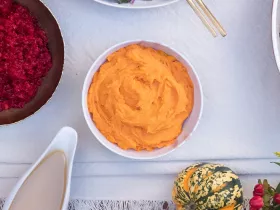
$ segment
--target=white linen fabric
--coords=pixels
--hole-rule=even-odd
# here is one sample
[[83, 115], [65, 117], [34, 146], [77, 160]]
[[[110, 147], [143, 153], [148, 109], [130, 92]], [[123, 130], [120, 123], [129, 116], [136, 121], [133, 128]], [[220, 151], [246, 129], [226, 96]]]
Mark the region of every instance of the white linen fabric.
[[[170, 201], [149, 201], [151, 200], [145, 201], [118, 201], [108, 200], [104, 201], [92, 200], [80, 200], [76, 199], [70, 201], [69, 204], [68, 210], [175, 210], [176, 208], [174, 204]], [[248, 209], [249, 207], [249, 201], [247, 198], [244, 202], [244, 209]], [[4, 200], [0, 200], [0, 210], [1, 210], [4, 204]]]
[[[79, 140], [73, 175], [71, 195], [73, 199], [84, 199], [99, 202], [98, 200], [113, 200], [129, 202], [128, 200], [152, 200], [156, 201], [171, 200], [171, 190], [176, 174], [192, 163], [205, 161], [223, 163], [230, 167], [240, 175], [245, 189], [245, 194], [249, 197], [257, 178], [269, 178], [273, 185], [279, 181], [280, 168], [270, 162], [275, 161], [273, 152], [280, 150], [280, 76], [274, 58], [271, 39], [271, 20], [272, 0], [205, 0], [205, 2], [225, 27], [228, 33], [226, 38], [213, 38], [184, 0], [163, 8], [132, 11], [107, 7], [90, 0], [43, 0], [57, 18], [62, 31], [65, 43], [65, 67], [61, 81], [51, 100], [38, 112], [24, 121], [11, 125], [0, 127], [0, 197], [6, 197], [19, 176], [39, 157], [60, 128], [67, 125], [76, 129], [79, 135]], [[181, 51], [194, 66], [202, 83], [204, 94], [204, 112], [198, 129], [187, 143], [168, 156], [151, 161], [134, 161], [116, 155], [104, 148], [91, 134], [84, 120], [81, 105], [81, 93], [84, 78], [93, 61], [106, 49], [119, 42], [134, 39], [153, 40], [164, 43]], [[75, 210], [86, 210], [91, 208], [75, 208]]]

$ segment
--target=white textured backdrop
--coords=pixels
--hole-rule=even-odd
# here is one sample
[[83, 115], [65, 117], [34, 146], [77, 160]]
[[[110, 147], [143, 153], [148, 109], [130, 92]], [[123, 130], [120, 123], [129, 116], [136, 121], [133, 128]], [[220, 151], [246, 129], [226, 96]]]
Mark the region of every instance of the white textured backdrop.
[[[272, 47], [271, 34], [271, 22], [272, 0], [205, 0], [205, 2], [225, 27], [228, 33], [226, 38], [213, 38], [184, 0], [170, 6], [156, 9], [134, 11], [106, 7], [89, 0], [42, 0], [56, 16], [61, 27], [65, 42], [66, 53], [64, 74], [57, 90], [52, 99], [38, 113], [22, 122], [13, 125], [0, 127], [0, 197], [6, 196], [18, 177], [42, 152], [61, 127], [68, 125], [76, 129], [79, 135], [79, 142], [74, 173], [72, 192], [72, 198], [135, 200], [160, 200], [169, 199], [173, 180], [178, 172], [193, 162], [200, 161], [212, 161], [225, 163], [240, 174], [245, 188], [246, 194], [250, 195], [252, 187], [258, 177], [269, 177], [275, 185], [279, 180], [280, 168], [269, 163], [273, 158], [273, 152], [280, 149], [280, 75], [275, 63]], [[146, 162], [132, 161], [118, 156], [108, 151], [94, 139], [83, 118], [81, 106], [81, 92], [84, 78], [93, 61], [106, 49], [119, 42], [133, 39], [147, 39], [165, 43], [177, 49], [186, 55], [194, 66], [201, 80], [204, 92], [204, 112], [200, 125], [190, 140], [175, 152], [158, 160]]]

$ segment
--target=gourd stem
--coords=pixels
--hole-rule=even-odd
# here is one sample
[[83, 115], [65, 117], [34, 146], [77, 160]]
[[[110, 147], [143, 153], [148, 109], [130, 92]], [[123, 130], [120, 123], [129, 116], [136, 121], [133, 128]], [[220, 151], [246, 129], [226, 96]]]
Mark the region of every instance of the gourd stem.
[[190, 202], [185, 208], [185, 210], [195, 210], [196, 208], [196, 204], [194, 202]]

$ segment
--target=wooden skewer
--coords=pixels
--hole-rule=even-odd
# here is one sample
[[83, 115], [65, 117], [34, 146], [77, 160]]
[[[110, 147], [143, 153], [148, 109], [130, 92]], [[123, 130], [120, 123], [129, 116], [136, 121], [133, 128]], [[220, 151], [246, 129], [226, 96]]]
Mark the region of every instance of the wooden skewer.
[[217, 35], [217, 34], [213, 27], [212, 27], [204, 16], [203, 14], [200, 10], [192, 0], [187, 0], [187, 1], [191, 7], [201, 20], [203, 23], [214, 37], [218, 36]]
[[219, 22], [208, 8], [203, 1], [204, 0], [196, 0], [196, 1], [200, 7], [207, 16], [218, 30], [223, 37], [225, 37], [227, 34], [225, 30], [221, 24]]

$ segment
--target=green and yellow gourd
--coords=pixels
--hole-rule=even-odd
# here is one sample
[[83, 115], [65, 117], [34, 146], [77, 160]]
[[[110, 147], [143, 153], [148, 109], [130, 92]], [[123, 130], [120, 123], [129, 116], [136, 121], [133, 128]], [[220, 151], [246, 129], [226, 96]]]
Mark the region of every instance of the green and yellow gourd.
[[201, 163], [193, 165], [187, 168], [180, 173], [175, 181], [173, 190], [172, 194], [173, 200], [177, 207], [177, 210], [184, 210], [188, 209], [201, 210], [241, 210], [243, 202], [243, 191], [241, 183], [237, 175], [230, 169], [222, 165], [216, 164]]

